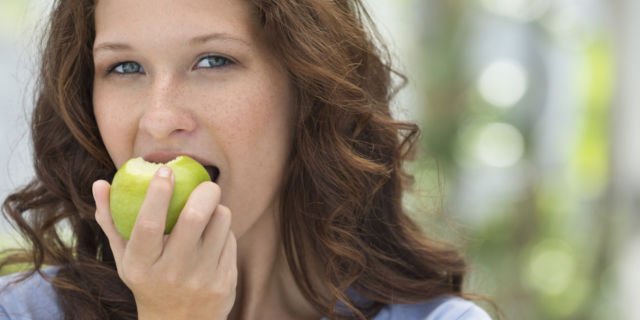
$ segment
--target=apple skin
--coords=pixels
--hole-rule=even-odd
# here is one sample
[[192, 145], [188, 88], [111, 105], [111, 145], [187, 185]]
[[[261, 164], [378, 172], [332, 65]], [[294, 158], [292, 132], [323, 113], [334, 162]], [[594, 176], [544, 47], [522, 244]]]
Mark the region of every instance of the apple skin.
[[[110, 193], [110, 207], [113, 220], [117, 230], [125, 239], [129, 239], [139, 211], [142, 205], [149, 185], [156, 172], [163, 164], [148, 162], [139, 157], [131, 159], [124, 163], [116, 173], [112, 181]], [[187, 156], [179, 156], [165, 165], [172, 169], [174, 180], [174, 187], [167, 214], [165, 229], [165, 234], [170, 233], [176, 222], [178, 217], [191, 193], [201, 182], [212, 181], [207, 171], [200, 163]]]

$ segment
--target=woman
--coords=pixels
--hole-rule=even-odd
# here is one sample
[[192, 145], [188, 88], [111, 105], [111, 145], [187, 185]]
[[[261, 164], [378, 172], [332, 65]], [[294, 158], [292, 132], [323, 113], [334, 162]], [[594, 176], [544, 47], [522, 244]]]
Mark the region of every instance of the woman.
[[[418, 133], [416, 125], [394, 121], [389, 113], [392, 69], [368, 32], [368, 17], [359, 0], [237, 0], [139, 1], [107, 0], [101, 1], [59, 1], [55, 3], [43, 57], [38, 98], [32, 121], [36, 178], [5, 201], [4, 210], [32, 245], [29, 251], [11, 254], [3, 263], [28, 262], [35, 271], [3, 279], [7, 286], [0, 302], [5, 317], [88, 319], [309, 319], [331, 318], [422, 319], [429, 316], [441, 319], [488, 319], [485, 312], [461, 296], [466, 264], [456, 251], [427, 240], [403, 211], [401, 200], [406, 177], [402, 168]], [[201, 184], [191, 195], [172, 233], [163, 237], [164, 220], [173, 185], [171, 169], [160, 169], [151, 183], [129, 241], [117, 234], [109, 213], [109, 180], [126, 159], [140, 156], [149, 161], [166, 162], [181, 154], [190, 155], [214, 173], [214, 181]], [[65, 239], [58, 226], [67, 223], [72, 239]]]

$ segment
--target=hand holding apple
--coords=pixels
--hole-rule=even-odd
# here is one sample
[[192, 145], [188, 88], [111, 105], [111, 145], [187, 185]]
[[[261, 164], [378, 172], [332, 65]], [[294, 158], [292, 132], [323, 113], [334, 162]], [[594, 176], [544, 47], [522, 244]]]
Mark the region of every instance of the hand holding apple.
[[[129, 239], [133, 227], [143, 202], [150, 182], [156, 172], [163, 164], [148, 162], [140, 157], [129, 160], [122, 165], [115, 175], [112, 183], [110, 197], [110, 206], [113, 220], [118, 231], [125, 239]], [[202, 165], [188, 156], [179, 156], [165, 165], [172, 169], [174, 178], [174, 190], [171, 198], [166, 221], [165, 233], [170, 233], [174, 226], [191, 192], [201, 183], [205, 181], [211, 181], [211, 177]]]
[[[227, 319], [235, 302], [238, 273], [237, 266], [237, 246], [235, 236], [231, 230], [231, 211], [221, 203], [221, 188], [214, 182], [195, 183], [196, 187], [192, 192], [183, 191], [188, 198], [169, 236], [165, 235], [165, 226], [172, 196], [177, 190], [180, 169], [171, 168], [169, 164], [160, 166], [159, 170], [151, 170], [152, 180], [141, 187], [146, 190], [136, 218], [124, 217], [134, 222], [129, 239], [124, 238], [117, 229], [114, 220], [117, 215], [111, 213], [110, 203], [113, 199], [112, 192], [128, 192], [114, 190], [122, 177], [145, 175], [140, 173], [149, 169], [139, 168], [134, 163], [120, 169], [126, 175], [120, 174], [113, 187], [105, 180], [96, 181], [93, 185], [93, 192], [96, 205], [96, 220], [108, 239], [119, 276], [132, 292], [137, 306], [138, 319]], [[211, 175], [216, 177], [217, 173], [213, 170]]]

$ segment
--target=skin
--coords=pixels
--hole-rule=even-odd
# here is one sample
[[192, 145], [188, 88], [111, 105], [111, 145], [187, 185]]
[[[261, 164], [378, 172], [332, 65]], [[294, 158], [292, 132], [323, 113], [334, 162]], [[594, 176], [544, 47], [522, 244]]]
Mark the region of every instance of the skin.
[[262, 41], [252, 21], [250, 4], [240, 0], [100, 0], [96, 9], [96, 37], [94, 47], [95, 74], [93, 92], [94, 111], [100, 132], [110, 157], [118, 168], [129, 158], [141, 156], [150, 161], [165, 162], [180, 154], [187, 154], [204, 164], [217, 166], [222, 171], [218, 181], [202, 183], [191, 195], [172, 233], [164, 237], [162, 231], [173, 184], [172, 172], [161, 170], [153, 179], [129, 241], [123, 240], [114, 229], [109, 210], [109, 182], [100, 180], [94, 183], [93, 190], [96, 203], [96, 219], [107, 235], [116, 260], [119, 275], [133, 292], [141, 319], [317, 319], [321, 316], [302, 298], [284, 259], [276, 221], [279, 190], [291, 145], [295, 107], [290, 78]]

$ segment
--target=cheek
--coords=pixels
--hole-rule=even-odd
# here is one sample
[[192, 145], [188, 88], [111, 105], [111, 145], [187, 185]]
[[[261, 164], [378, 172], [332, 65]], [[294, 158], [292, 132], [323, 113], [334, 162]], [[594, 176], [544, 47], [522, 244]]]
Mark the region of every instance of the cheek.
[[[135, 120], [132, 113], [133, 110], [129, 108], [129, 113], [124, 112], [122, 103], [116, 99], [109, 99], [109, 95], [105, 92], [100, 90], [94, 90], [93, 101], [93, 110], [101, 137], [110, 156], [115, 165], [119, 168], [129, 157], [132, 152], [133, 139], [135, 126], [132, 124]], [[125, 114], [130, 116], [124, 117]]]
[[216, 122], [219, 128], [226, 128], [219, 131], [218, 140], [224, 151], [228, 165], [228, 180], [223, 193], [223, 204], [228, 205], [239, 218], [235, 220], [236, 227], [235, 231], [240, 233], [262, 215], [274, 209], [273, 204], [277, 199], [291, 145], [293, 126], [292, 122], [294, 106], [289, 87], [280, 87], [267, 83], [253, 87], [250, 94], [234, 94], [233, 103], [234, 107], [223, 112], [224, 116]]
[[218, 134], [217, 138], [220, 143], [226, 145], [235, 150], [243, 149], [246, 155], [255, 154], [266, 149], [274, 151], [288, 145], [293, 131], [293, 115], [295, 111], [291, 86], [287, 76], [280, 72], [267, 69], [269, 72], [255, 74], [250, 78], [246, 78], [241, 82], [236, 82], [226, 87], [223, 94], [219, 92], [202, 100], [209, 102], [208, 122], [213, 124]]
[[226, 118], [229, 124], [233, 124], [232, 129], [227, 132], [228, 136], [221, 140], [224, 144], [230, 143], [243, 152], [243, 157], [249, 157], [256, 162], [255, 156], [260, 156], [264, 163], [268, 158], [275, 162], [281, 162], [284, 155], [289, 149], [293, 129], [292, 116], [294, 108], [288, 87], [282, 87], [264, 82], [261, 86], [256, 86], [251, 90], [251, 94], [237, 95], [234, 112], [229, 112]]

